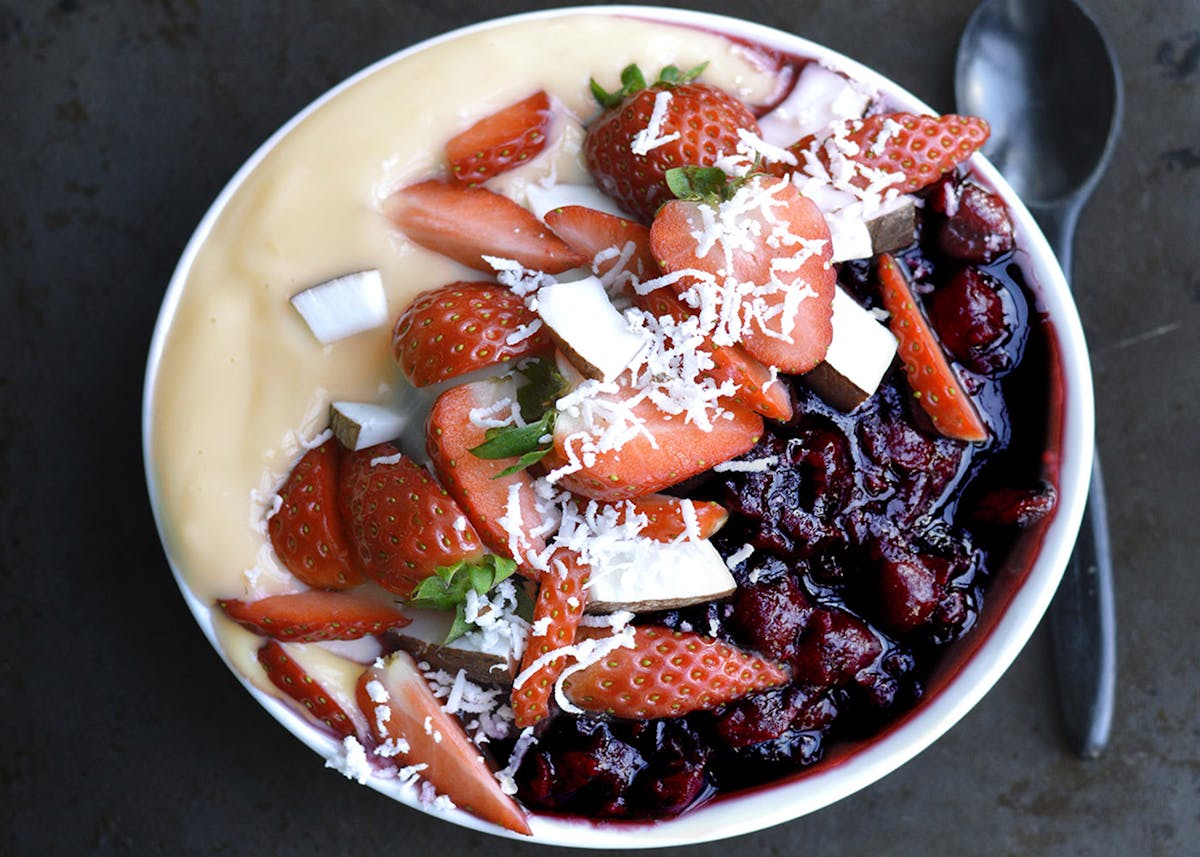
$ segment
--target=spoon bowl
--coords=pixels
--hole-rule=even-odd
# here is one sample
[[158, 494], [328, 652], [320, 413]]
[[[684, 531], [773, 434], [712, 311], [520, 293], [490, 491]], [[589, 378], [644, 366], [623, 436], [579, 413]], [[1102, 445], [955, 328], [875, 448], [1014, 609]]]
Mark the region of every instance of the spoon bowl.
[[[985, 0], [970, 19], [960, 42], [956, 73], [958, 111], [986, 118], [993, 131], [984, 151], [1033, 213], [1070, 281], [1073, 239], [1078, 216], [1111, 159], [1122, 121], [1123, 101], [1119, 70], [1113, 53], [1095, 22], [1074, 0]], [[1085, 516], [1077, 545], [1050, 610], [1050, 625], [1064, 727], [1072, 749], [1084, 759], [1100, 755], [1110, 732], [1115, 689], [1115, 616], [1110, 549], [1100, 468], [1094, 460]]]
[[985, 117], [993, 130], [984, 150], [1042, 225], [1069, 279], [1071, 258], [1070, 245], [1077, 216], [1104, 171], [1116, 142], [1123, 112], [1122, 86], [1114, 55], [1092, 17], [1072, 0], [989, 0], [980, 5], [966, 26], [959, 49], [956, 72], [956, 95], [959, 111]]

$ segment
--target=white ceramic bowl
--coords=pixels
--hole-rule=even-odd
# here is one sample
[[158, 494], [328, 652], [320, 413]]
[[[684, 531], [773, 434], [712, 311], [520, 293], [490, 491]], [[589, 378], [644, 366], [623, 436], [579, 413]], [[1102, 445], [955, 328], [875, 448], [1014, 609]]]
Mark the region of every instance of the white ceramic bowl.
[[[746, 792], [724, 796], [675, 820], [652, 823], [597, 823], [532, 814], [533, 839], [541, 843], [591, 848], [657, 847], [702, 842], [763, 829], [818, 810], [878, 780], [922, 751], [966, 714], [998, 680], [1024, 646], [1045, 612], [1068, 560], [1082, 516], [1093, 451], [1093, 389], [1082, 330], [1065, 279], [1042, 233], [1001, 176], [979, 155], [970, 164], [979, 178], [1004, 196], [1018, 232], [1019, 259], [1041, 311], [1048, 315], [1057, 376], [1050, 389], [1061, 398], [1057, 442], [1052, 441], [1049, 461], [1057, 461], [1059, 498], [1054, 518], [1035, 535], [1024, 536], [1009, 566], [994, 573], [978, 626], [944, 653], [921, 702], [880, 734], [858, 743], [832, 747], [824, 761], [799, 774]], [[219, 653], [229, 662], [216, 637], [210, 605], [193, 594], [167, 539], [152, 458], [151, 423], [154, 390], [167, 332], [178, 308], [185, 283], [202, 243], [245, 179], [299, 122], [352, 85], [393, 63], [448, 40], [518, 21], [588, 13], [629, 16], [720, 32], [793, 55], [813, 58], [877, 89], [898, 109], [929, 113], [930, 108], [886, 78], [836, 52], [796, 36], [737, 19], [675, 9], [607, 6], [552, 10], [486, 22], [423, 42], [370, 66], [318, 99], [272, 136], [241, 168], [208, 211], [186, 248], [167, 290], [151, 347], [146, 375], [143, 420], [145, 461], [152, 504], [174, 574], [192, 613]], [[327, 758], [336, 751], [334, 742], [277, 699], [255, 687], [238, 675], [251, 694], [283, 725], [315, 751]], [[460, 811], [437, 815], [464, 826], [504, 836], [514, 835]], [[369, 785], [415, 808], [424, 808], [390, 781], [373, 779]]]

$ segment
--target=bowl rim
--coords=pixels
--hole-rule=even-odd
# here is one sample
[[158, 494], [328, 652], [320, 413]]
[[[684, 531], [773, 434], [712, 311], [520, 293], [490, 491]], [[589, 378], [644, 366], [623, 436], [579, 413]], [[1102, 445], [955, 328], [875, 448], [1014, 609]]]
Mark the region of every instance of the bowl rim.
[[[1011, 214], [1042, 311], [1049, 316], [1063, 375], [1062, 428], [1058, 507], [1026, 577], [983, 643], [940, 691], [921, 701], [901, 724], [838, 763], [808, 771], [802, 779], [726, 795], [674, 819], [653, 822], [599, 821], [529, 812], [532, 837], [524, 837], [459, 810], [446, 812], [429, 809], [393, 781], [370, 778], [365, 784], [407, 806], [464, 827], [525, 842], [599, 849], [629, 848], [635, 834], [639, 849], [697, 844], [763, 830], [823, 808], [883, 778], [932, 744], [972, 709], [1014, 661], [1041, 620], [1065, 570], [1082, 519], [1094, 450], [1094, 390], [1082, 326], [1063, 271], [1031, 214], [997, 170], [979, 153], [971, 161], [972, 170], [1002, 195]], [[284, 727], [325, 760], [338, 755], [341, 744], [312, 725], [280, 699], [256, 687], [237, 670], [217, 638], [209, 607], [192, 592], [169, 546], [156, 483], [151, 439], [154, 391], [166, 339], [195, 259], [215, 224], [243, 183], [280, 141], [321, 106], [365, 78], [412, 55], [468, 35], [524, 22], [587, 15], [623, 17], [707, 30], [819, 61], [871, 86], [901, 110], [936, 113], [901, 85], [839, 52], [793, 33], [727, 15], [660, 6], [582, 5], [532, 11], [485, 20], [425, 39], [372, 63], [323, 93], [286, 122], [250, 155], [212, 202], [186, 245], [168, 283], [150, 343], [144, 379], [141, 422], [144, 470], [153, 517], [166, 558], [187, 606], [217, 653], [250, 694]]]

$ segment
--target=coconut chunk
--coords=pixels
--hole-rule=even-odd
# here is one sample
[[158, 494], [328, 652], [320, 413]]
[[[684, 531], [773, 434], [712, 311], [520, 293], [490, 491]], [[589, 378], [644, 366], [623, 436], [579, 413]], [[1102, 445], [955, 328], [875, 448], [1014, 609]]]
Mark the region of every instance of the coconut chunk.
[[839, 286], [835, 291], [832, 320], [833, 337], [823, 361], [800, 378], [831, 405], [843, 411], [851, 411], [872, 395], [893, 361], [898, 345], [895, 336], [868, 311], [861, 306]]
[[568, 206], [581, 206], [611, 214], [623, 218], [627, 217], [610, 197], [593, 185], [563, 184], [553, 184], [549, 185], [531, 184], [525, 190], [528, 207], [540, 220], [544, 220], [546, 214], [553, 210]]
[[916, 203], [911, 195], [904, 194], [883, 202], [877, 211], [864, 222], [870, 235], [872, 255], [903, 249], [912, 244], [916, 236]]
[[593, 275], [581, 280], [544, 286], [537, 292], [537, 311], [567, 359], [585, 376], [607, 382], [613, 380], [636, 359], [649, 342], [648, 334], [631, 328], [625, 318], [613, 305], [600, 279]]
[[607, 552], [603, 565], [592, 567], [588, 584], [587, 613], [607, 613], [623, 610], [636, 613], [678, 608], [726, 597], [735, 591], [736, 584], [724, 560], [708, 540], [685, 540], [666, 543], [644, 538], [628, 539], [620, 548]]
[[389, 320], [386, 297], [380, 272], [372, 269], [352, 273], [326, 281], [297, 293], [290, 300], [319, 342], [326, 345], [364, 331], [386, 325]]
[[846, 78], [814, 61], [804, 66], [788, 96], [774, 109], [759, 119], [760, 135], [763, 140], [775, 146], [786, 147], [808, 135], [820, 132], [832, 123], [862, 117], [873, 97]]
[[825, 213], [825, 219], [830, 231], [832, 250], [832, 261], [836, 263], [849, 260], [869, 258], [873, 255], [871, 234], [865, 221], [851, 209], [841, 209]]
[[330, 409], [330, 426], [334, 434], [346, 449], [359, 450], [384, 442], [393, 440], [400, 436], [411, 421], [411, 416], [379, 404], [341, 401], [332, 403]]
[[446, 611], [405, 608], [405, 613], [413, 621], [409, 624], [392, 632], [400, 648], [408, 652], [418, 661], [424, 661], [453, 675], [462, 669], [473, 682], [493, 685], [512, 683], [517, 664], [508, 648], [493, 650], [486, 649], [480, 635], [472, 634], [461, 637], [447, 644], [443, 644], [453, 623], [454, 613]]
[[864, 217], [862, 204], [857, 202], [846, 206], [826, 209], [820, 200], [827, 223], [830, 228], [834, 262], [869, 258], [880, 253], [889, 252], [907, 247], [914, 241], [916, 229], [916, 205], [911, 195], [900, 195], [884, 201], [869, 215]]

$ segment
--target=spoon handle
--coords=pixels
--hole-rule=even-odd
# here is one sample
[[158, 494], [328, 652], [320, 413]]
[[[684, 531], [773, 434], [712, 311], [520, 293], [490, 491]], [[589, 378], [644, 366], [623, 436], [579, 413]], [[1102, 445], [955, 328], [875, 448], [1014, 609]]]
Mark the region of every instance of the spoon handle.
[[1078, 540], [1062, 581], [1050, 607], [1050, 629], [1061, 709], [1068, 743], [1081, 758], [1097, 758], [1108, 741], [1113, 716], [1116, 666], [1115, 619], [1112, 572], [1104, 490], [1098, 458], [1094, 460], [1087, 504]]
[[[1104, 490], [1098, 458], [1094, 458], [1087, 505], [1076, 545], [1050, 609], [1050, 628], [1060, 705], [1067, 739], [1073, 751], [1082, 758], [1098, 758], [1107, 743], [1113, 715], [1116, 671], [1115, 617], [1111, 553]], [[1070, 282], [1074, 233], [1083, 198], [1077, 197], [1055, 205], [1029, 205]]]

